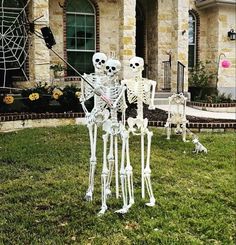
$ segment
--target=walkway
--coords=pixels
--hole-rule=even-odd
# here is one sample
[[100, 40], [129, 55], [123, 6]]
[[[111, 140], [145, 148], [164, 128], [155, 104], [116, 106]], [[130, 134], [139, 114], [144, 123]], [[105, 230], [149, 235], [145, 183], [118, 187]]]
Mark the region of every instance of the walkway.
[[[221, 119], [225, 119], [236, 120], [236, 110], [234, 113], [230, 112], [214, 112], [201, 110], [186, 106], [186, 115], [191, 116], [206, 118]], [[165, 111], [168, 111], [169, 105], [156, 105], [156, 108], [161, 109]]]

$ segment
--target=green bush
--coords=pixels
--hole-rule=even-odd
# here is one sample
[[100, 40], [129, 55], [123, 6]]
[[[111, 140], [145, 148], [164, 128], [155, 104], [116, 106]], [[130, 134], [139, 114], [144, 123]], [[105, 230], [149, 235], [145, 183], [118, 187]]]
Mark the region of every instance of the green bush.
[[[31, 112], [64, 112], [68, 111], [83, 112], [83, 110], [80, 101], [80, 89], [74, 85], [69, 85], [62, 89], [55, 86], [49, 86], [46, 84], [39, 83], [35, 87], [23, 90], [22, 90], [21, 94], [17, 94], [8, 95], [5, 91], [0, 94], [0, 112], [26, 112], [24, 111]], [[88, 111], [91, 111], [93, 107], [93, 97], [85, 102], [85, 105]], [[7, 103], [5, 96], [9, 101], [12, 100], [14, 101]]]
[[36, 87], [28, 89], [23, 90], [21, 94], [22, 96], [22, 100], [24, 104], [25, 105], [26, 105], [29, 110], [29, 111], [36, 112], [45, 112], [49, 110], [49, 104], [51, 100], [51, 88], [46, 84], [42, 85], [40, 82]]
[[72, 85], [68, 86], [67, 86], [62, 90], [62, 94], [58, 99], [58, 101], [62, 108], [62, 110], [67, 111], [82, 111], [82, 108], [79, 97], [77, 94], [78, 91], [79, 93], [79, 89], [76, 86]]
[[193, 87], [197, 87], [201, 88], [208, 87], [213, 83], [216, 84], [216, 81], [217, 75], [216, 71], [213, 71], [209, 69], [211, 62], [209, 61], [204, 61], [206, 62], [201, 61], [196, 64], [196, 66], [190, 71], [189, 76], [189, 85]]
[[188, 80], [190, 88], [189, 91], [194, 93], [192, 95], [192, 100], [203, 101], [205, 100], [206, 96], [214, 96], [218, 94], [216, 87], [217, 72], [210, 69], [211, 62], [209, 61], [201, 61], [197, 63], [197, 64], [189, 73], [189, 78]]

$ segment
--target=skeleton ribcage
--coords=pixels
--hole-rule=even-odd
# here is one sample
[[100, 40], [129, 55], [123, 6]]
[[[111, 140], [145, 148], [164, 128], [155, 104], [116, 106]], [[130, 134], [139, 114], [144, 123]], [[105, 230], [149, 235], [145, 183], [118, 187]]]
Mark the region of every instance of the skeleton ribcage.
[[[122, 87], [121, 86], [118, 86], [114, 87], [106, 87], [105, 94], [106, 92], [106, 96], [108, 96], [112, 102], [112, 103], [116, 102], [116, 101], [120, 94], [122, 90]], [[116, 110], [120, 112], [125, 110], [127, 106], [126, 105], [124, 96], [122, 95], [120, 99], [117, 104]]]
[[[106, 105], [106, 101], [105, 103], [104, 100], [102, 100], [100, 96], [97, 96], [94, 92], [93, 88], [85, 82], [84, 83], [84, 97], [85, 101], [90, 99], [90, 98], [94, 97], [94, 109], [99, 110], [103, 109]], [[96, 75], [92, 74], [89, 75], [85, 77], [90, 83], [96, 87], [97, 86], [101, 86], [101, 88], [102, 88], [101, 84], [97, 82], [97, 78]]]
[[134, 81], [127, 83], [127, 91], [128, 99], [129, 103], [133, 103], [137, 101], [138, 99], [142, 100], [142, 102], [146, 104], [150, 104], [150, 87], [145, 84], [145, 80], [141, 80], [143, 81], [138, 83]]

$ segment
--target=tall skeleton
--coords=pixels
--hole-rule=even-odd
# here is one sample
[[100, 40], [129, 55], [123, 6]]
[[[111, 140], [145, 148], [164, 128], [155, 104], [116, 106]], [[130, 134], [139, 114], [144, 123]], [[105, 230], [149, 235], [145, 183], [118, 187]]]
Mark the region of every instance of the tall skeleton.
[[185, 143], [186, 139], [186, 134], [187, 128], [186, 130], [186, 125], [188, 122], [188, 120], [186, 118], [186, 104], [187, 98], [181, 93], [179, 94], [173, 94], [173, 95], [169, 97], [169, 103], [168, 116], [167, 121], [165, 125], [167, 132], [167, 138], [169, 141], [171, 134], [171, 124], [175, 124], [176, 126], [175, 132], [178, 134], [182, 134], [182, 138]]
[[[106, 63], [106, 73], [108, 77], [108, 80], [104, 91], [106, 96], [110, 98], [112, 106], [110, 108], [110, 118], [103, 123], [103, 130], [106, 132], [103, 136], [103, 142], [104, 146], [103, 153], [103, 164], [101, 177], [102, 191], [102, 205], [100, 210], [99, 215], [104, 214], [107, 209], [107, 204], [106, 202], [107, 198], [111, 193], [110, 187], [112, 176], [113, 169], [115, 168], [116, 195], [117, 199], [119, 196], [119, 192], [118, 169], [118, 137], [121, 136], [122, 140], [122, 161], [124, 161], [124, 156], [123, 152], [125, 149], [123, 146], [127, 144], [127, 134], [125, 130], [124, 123], [124, 113], [126, 108], [125, 97], [125, 91], [126, 87], [124, 85], [120, 85], [118, 78], [118, 73], [121, 69], [121, 65], [119, 61], [114, 59], [109, 59]], [[118, 112], [123, 112], [123, 123], [118, 121]], [[109, 140], [110, 140], [109, 153], [107, 154]]]
[[[128, 125], [128, 132], [132, 132], [133, 135], [141, 135], [141, 170], [142, 168], [141, 177], [141, 184], [142, 198], [145, 198], [145, 185], [150, 199], [150, 202], [145, 205], [151, 206], [155, 206], [155, 199], [153, 193], [151, 182], [150, 156], [151, 146], [151, 139], [153, 134], [148, 128], [148, 119], [143, 117], [143, 104], [149, 105], [149, 109], [155, 109], [154, 102], [155, 91], [156, 83], [155, 81], [146, 79], [142, 77], [142, 72], [144, 68], [144, 60], [139, 57], [133, 57], [130, 61], [130, 67], [134, 75], [134, 79], [126, 79], [122, 81], [122, 84], [127, 86], [127, 90], [128, 100], [131, 103], [137, 103], [137, 117], [135, 118], [129, 117], [127, 121]], [[126, 200], [127, 198], [127, 193], [130, 193], [129, 203], [126, 207], [124, 203], [123, 209], [117, 212], [127, 212], [127, 209], [131, 206], [134, 201], [133, 192], [133, 187], [128, 184], [127, 188], [124, 192], [126, 193]], [[147, 142], [146, 163], [145, 160], [145, 143], [144, 141], [146, 135], [147, 137]], [[126, 165], [131, 169], [133, 167]], [[126, 175], [129, 171], [127, 170]]]
[[[87, 83], [81, 82], [81, 98], [80, 98], [83, 109], [85, 113], [88, 131], [89, 131], [90, 145], [91, 154], [90, 159], [89, 181], [89, 185], [85, 197], [87, 201], [92, 201], [94, 188], [94, 178], [95, 170], [97, 162], [96, 154], [97, 138], [97, 128], [103, 124], [103, 122], [107, 120], [109, 116], [109, 112], [107, 108], [107, 103], [97, 94], [101, 94], [100, 91], [104, 91], [107, 78], [104, 72], [105, 67], [105, 63], [107, 60], [107, 56], [103, 53], [98, 52], [94, 54], [92, 59], [95, 71], [96, 72], [88, 75], [84, 73], [84, 77], [88, 80], [94, 85], [95, 89], [92, 89]], [[90, 98], [94, 97], [94, 106], [90, 113], [85, 106], [86, 100], [90, 99]]]

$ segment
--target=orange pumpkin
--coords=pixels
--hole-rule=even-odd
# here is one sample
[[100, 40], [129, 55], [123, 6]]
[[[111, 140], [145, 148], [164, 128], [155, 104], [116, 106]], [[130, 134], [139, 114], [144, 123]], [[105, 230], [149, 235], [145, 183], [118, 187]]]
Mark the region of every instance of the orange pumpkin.
[[29, 95], [29, 99], [32, 101], [40, 99], [39, 98], [39, 94], [37, 93], [33, 93]]
[[3, 102], [6, 104], [12, 104], [14, 101], [14, 97], [10, 95], [6, 95], [3, 99]]
[[52, 96], [55, 100], [58, 100], [60, 96], [64, 95], [63, 94], [63, 92], [59, 89], [54, 89]]

